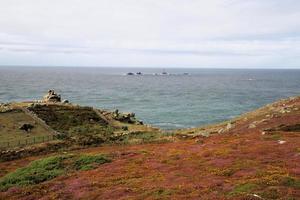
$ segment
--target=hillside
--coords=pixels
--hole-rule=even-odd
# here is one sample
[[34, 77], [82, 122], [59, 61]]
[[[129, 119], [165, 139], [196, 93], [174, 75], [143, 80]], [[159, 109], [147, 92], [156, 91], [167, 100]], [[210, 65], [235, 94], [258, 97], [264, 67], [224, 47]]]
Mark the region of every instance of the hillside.
[[[0, 162], [0, 199], [300, 199], [300, 97], [295, 97], [273, 103], [229, 121], [223, 123], [190, 129], [178, 130], [174, 133], [166, 133], [138, 122], [133, 123], [115, 116], [114, 112], [100, 110], [94, 115], [93, 109], [80, 108], [79, 113], [75, 114], [78, 110], [72, 105], [49, 104], [35, 107], [25, 105], [52, 129], [67, 137], [58, 141], [68, 141], [76, 135], [82, 135], [87, 131], [93, 135], [101, 135], [102, 142], [91, 145], [81, 145], [75, 142], [54, 151], [38, 153], [32, 156], [28, 154]], [[102, 138], [107, 129], [111, 131], [108, 137]], [[123, 142], [120, 144], [120, 136]]]
[[[26, 102], [0, 104], [0, 151], [0, 156], [0, 160], [7, 160], [16, 158], [14, 154], [18, 154], [17, 157], [23, 157], [35, 153], [51, 151], [51, 147], [55, 150], [65, 148], [78, 148], [108, 144], [116, 144], [135, 143], [142, 142], [143, 136], [149, 136], [156, 135], [161, 133], [159, 129], [146, 125], [142, 122], [136, 119], [134, 113], [122, 113], [117, 110], [113, 111], [109, 111], [101, 109], [76, 105], [68, 102], [62, 102], [59, 95], [52, 93], [49, 100], [37, 100]], [[49, 92], [55, 92], [50, 90]]]

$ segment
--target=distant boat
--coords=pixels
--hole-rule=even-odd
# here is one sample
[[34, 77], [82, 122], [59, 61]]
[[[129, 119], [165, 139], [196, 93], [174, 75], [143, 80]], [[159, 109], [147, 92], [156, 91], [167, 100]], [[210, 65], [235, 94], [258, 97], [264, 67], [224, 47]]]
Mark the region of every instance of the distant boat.
[[130, 72], [129, 72], [125, 75], [134, 75], [134, 73]]
[[143, 75], [142, 72], [137, 72], [136, 75]]
[[163, 72], [160, 74], [164, 75], [168, 75], [168, 74], [163, 68]]

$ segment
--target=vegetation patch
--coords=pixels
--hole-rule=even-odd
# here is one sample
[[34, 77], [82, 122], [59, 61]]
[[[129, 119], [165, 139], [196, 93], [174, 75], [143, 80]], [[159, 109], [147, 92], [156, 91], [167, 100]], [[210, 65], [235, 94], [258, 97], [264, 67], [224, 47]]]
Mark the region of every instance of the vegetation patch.
[[103, 155], [82, 155], [77, 158], [74, 164], [75, 165], [75, 169], [80, 170], [85, 170], [94, 169], [98, 165], [106, 163], [111, 161], [110, 159]]
[[68, 141], [72, 141], [73, 143], [85, 146], [103, 144], [101, 143], [116, 144], [135, 144], [153, 142], [164, 142], [168, 135], [163, 134], [156, 131], [138, 131], [130, 132], [128, 127], [126, 128], [120, 128], [119, 133], [115, 132], [119, 130], [110, 126], [100, 117], [97, 114], [92, 108], [88, 107], [67, 106], [59, 105], [61, 106], [53, 105], [37, 105], [28, 109], [35, 113], [50, 126], [55, 130], [61, 133], [61, 139], [68, 139]]
[[34, 161], [26, 167], [18, 169], [14, 172], [8, 174], [2, 178], [0, 180], [0, 190], [4, 190], [13, 186], [17, 186], [28, 185], [37, 184], [54, 178], [64, 173], [63, 160], [67, 159], [70, 156], [53, 156], [55, 157], [50, 157], [43, 159], [35, 161]]
[[174, 190], [170, 189], [162, 188], [155, 188], [155, 189], [147, 191], [144, 193], [142, 195], [143, 198], [148, 198], [146, 197], [153, 199], [169, 199], [172, 194], [174, 194]]
[[87, 145], [100, 144], [109, 141], [113, 135], [113, 128], [109, 127], [103, 127], [99, 125], [81, 125], [83, 126], [78, 126], [71, 128], [69, 137], [77, 144], [85, 146]]
[[236, 196], [234, 195], [247, 194], [257, 188], [258, 188], [258, 185], [257, 185], [253, 183], [246, 183], [244, 184], [238, 185], [233, 189], [234, 190], [230, 192], [229, 195]]
[[264, 198], [265, 199], [277, 199], [280, 197], [280, 193], [278, 189], [279, 188], [273, 187], [269, 187], [271, 188], [268, 188], [264, 191], [260, 193], [260, 196]]
[[293, 132], [300, 132], [300, 124], [286, 125], [283, 124], [279, 126], [274, 128], [266, 129], [266, 131], [278, 131]]
[[256, 163], [254, 161], [248, 160], [237, 160], [231, 165], [227, 167], [223, 167], [219, 168], [220, 167], [214, 167], [212, 166], [207, 168], [207, 169], [210, 173], [218, 176], [222, 176], [229, 177], [231, 176], [240, 170], [247, 169], [249, 169], [249, 167], [254, 166]]
[[164, 133], [156, 132], [138, 131], [130, 133], [124, 135], [116, 136], [118, 137], [111, 138], [111, 143], [122, 144], [139, 144], [143, 143], [160, 142], [167, 142], [169, 141], [168, 136], [170, 135], [165, 135]]
[[[10, 145], [16, 146], [19, 142], [21, 143], [25, 143], [25, 140], [29, 138], [30, 137], [40, 137], [52, 135], [53, 134], [38, 124], [29, 116], [22, 111], [20, 110], [15, 109], [5, 113], [0, 113], [0, 147], [2, 146], [7, 147], [7, 142], [10, 142]], [[34, 127], [29, 130], [31, 131], [24, 131], [21, 127], [25, 124], [29, 124]]]
[[281, 139], [281, 135], [279, 133], [273, 132], [275, 133], [269, 133], [265, 135], [263, 135], [263, 139], [266, 140], [280, 140]]
[[292, 188], [300, 189], [300, 180], [289, 176], [285, 176], [287, 177], [283, 177], [281, 180], [281, 185], [289, 187], [294, 187]]
[[300, 124], [296, 124], [294, 125], [290, 125], [286, 126], [284, 125], [280, 127], [280, 130], [290, 132], [300, 132]]
[[4, 191], [11, 187], [16, 186], [23, 186], [32, 185], [47, 181], [64, 174], [68, 172], [79, 170], [86, 170], [93, 169], [97, 166], [112, 161], [103, 155], [81, 155], [77, 156], [73, 155], [60, 155], [58, 156], [53, 156], [34, 161], [27, 166], [23, 168], [18, 169], [13, 172], [8, 174], [0, 179], [0, 191]]
[[49, 105], [38, 105], [29, 109], [34, 112], [50, 126], [57, 131], [62, 133], [66, 133], [75, 132], [74, 128], [77, 127], [93, 125], [97, 125], [101, 127], [107, 127], [107, 123], [102, 119], [94, 112], [92, 108], [88, 107], [65, 106]]
[[236, 171], [236, 169], [230, 168], [209, 168], [208, 171], [213, 174], [218, 176], [222, 176], [229, 177], [233, 175]]
[[221, 148], [215, 151], [214, 152], [215, 156], [220, 157], [226, 156], [230, 154], [231, 153], [231, 149], [225, 148], [221, 149], [223, 148]]
[[258, 171], [256, 175], [256, 177], [257, 177], [255, 182], [260, 185], [265, 187], [266, 186], [275, 186], [282, 185], [283, 181], [288, 176], [286, 171], [279, 167], [271, 167], [271, 168], [264, 170]]

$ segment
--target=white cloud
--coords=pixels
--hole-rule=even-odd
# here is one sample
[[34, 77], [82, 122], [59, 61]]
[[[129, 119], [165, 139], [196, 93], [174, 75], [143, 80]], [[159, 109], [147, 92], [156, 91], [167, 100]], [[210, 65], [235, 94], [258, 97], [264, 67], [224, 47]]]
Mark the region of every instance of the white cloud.
[[127, 66], [220, 67], [300, 67], [300, 61], [298, 57], [300, 53], [300, 19], [300, 1], [296, 0], [207, 0], [167, 0], [163, 1], [143, 0], [14, 0], [0, 0], [0, 64], [47, 65], [90, 65]]

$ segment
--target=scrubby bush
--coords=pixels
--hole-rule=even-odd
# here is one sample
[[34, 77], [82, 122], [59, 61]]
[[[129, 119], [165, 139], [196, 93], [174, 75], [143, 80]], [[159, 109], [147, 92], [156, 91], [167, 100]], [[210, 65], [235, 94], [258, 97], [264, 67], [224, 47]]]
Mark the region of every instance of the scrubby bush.
[[76, 169], [79, 170], [86, 170], [95, 168], [95, 165], [99, 164], [103, 164], [109, 162], [111, 162], [112, 161], [105, 156], [103, 155], [82, 155], [77, 159], [76, 160], [74, 164]]

